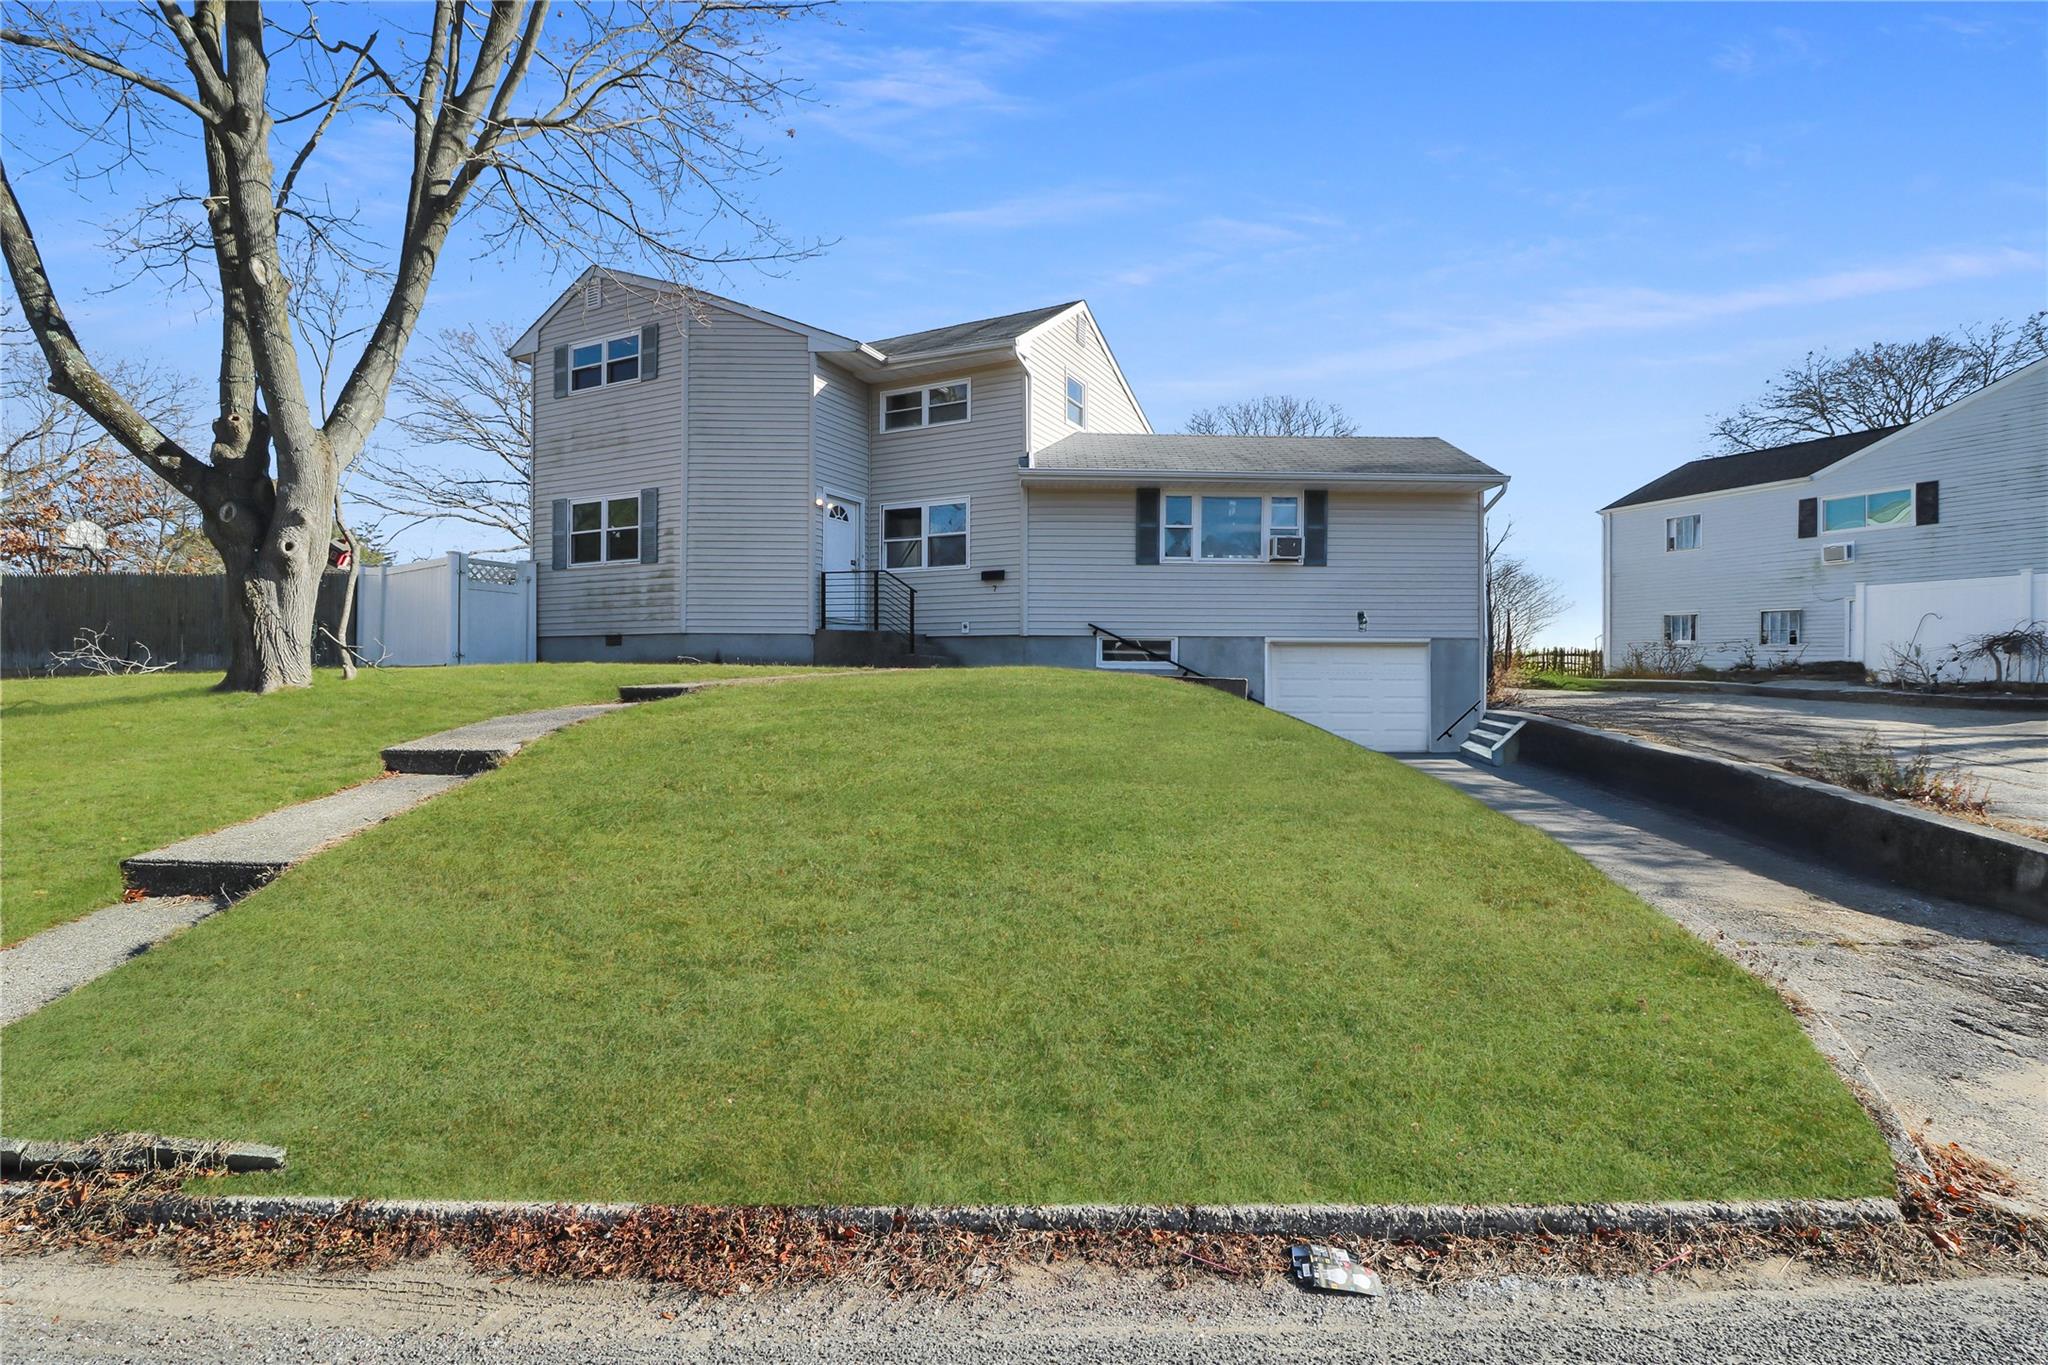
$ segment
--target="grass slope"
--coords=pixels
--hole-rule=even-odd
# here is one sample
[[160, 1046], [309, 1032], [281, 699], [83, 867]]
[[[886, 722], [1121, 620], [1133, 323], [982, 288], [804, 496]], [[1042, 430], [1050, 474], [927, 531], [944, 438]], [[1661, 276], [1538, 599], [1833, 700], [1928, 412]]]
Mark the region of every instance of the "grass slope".
[[324, 672], [315, 688], [263, 697], [213, 693], [211, 675], [163, 674], [142, 677], [11, 679], [0, 685], [0, 740], [4, 740], [4, 823], [0, 823], [0, 942], [11, 944], [34, 932], [114, 902], [121, 894], [119, 859], [370, 779], [382, 771], [378, 751], [386, 745], [499, 714], [570, 703], [615, 700], [618, 683], [748, 671], [714, 666], [549, 664], [365, 671], [351, 684]]
[[688, 1201], [1458, 1201], [1866, 1195], [1891, 1188], [1882, 1140], [1769, 991], [1555, 843], [1402, 766], [1279, 715], [1172, 681], [1041, 669], [883, 675], [714, 693], [601, 719], [545, 741], [502, 770], [356, 840], [6, 1032], [9, 1132], [49, 1138], [123, 1127], [288, 1143], [291, 1170], [240, 1187], [365, 1195]]

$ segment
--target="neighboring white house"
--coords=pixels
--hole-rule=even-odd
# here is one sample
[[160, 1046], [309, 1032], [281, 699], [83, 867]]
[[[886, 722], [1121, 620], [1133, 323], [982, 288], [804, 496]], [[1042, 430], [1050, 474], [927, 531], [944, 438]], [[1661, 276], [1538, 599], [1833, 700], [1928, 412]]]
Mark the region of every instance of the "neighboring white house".
[[632, 274], [590, 271], [553, 303], [513, 348], [535, 366], [533, 504], [538, 566], [538, 651], [541, 659], [709, 659], [798, 662], [851, 657], [847, 643], [893, 634], [960, 662], [1162, 669], [1161, 655], [1207, 675], [1247, 678], [1254, 698], [1378, 748], [1451, 750], [1477, 717], [1484, 690], [1483, 507], [1507, 477], [1437, 438], [1276, 439], [1155, 435], [1085, 301], [868, 342]]
[[1911, 425], [1689, 462], [1603, 508], [1603, 647], [1609, 668], [1620, 665], [1633, 651], [1692, 645], [1704, 663], [1855, 660], [1878, 674], [1891, 672], [1897, 652], [1938, 659], [1967, 637], [2048, 619], [2048, 362], [2037, 362]]

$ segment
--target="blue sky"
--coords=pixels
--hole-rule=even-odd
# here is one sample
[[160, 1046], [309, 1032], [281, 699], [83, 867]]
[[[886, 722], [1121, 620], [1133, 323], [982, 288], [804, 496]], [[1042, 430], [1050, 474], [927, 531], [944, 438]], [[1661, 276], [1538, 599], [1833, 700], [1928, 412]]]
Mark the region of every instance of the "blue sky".
[[[1511, 474], [1515, 546], [1577, 602], [1553, 639], [1590, 645], [1600, 618], [1596, 507], [1704, 448], [1710, 415], [1737, 405], [1809, 349], [1912, 336], [2047, 306], [2048, 99], [2042, 6], [1870, 6], [853, 6], [791, 33], [785, 60], [816, 97], [785, 115], [778, 175], [754, 188], [760, 206], [792, 232], [835, 244], [773, 277], [745, 272], [703, 283], [767, 308], [866, 338], [1086, 296], [1158, 429], [1175, 430], [1194, 407], [1282, 391], [1338, 401], [1369, 434], [1438, 434]], [[554, 285], [533, 261], [468, 261], [459, 245], [446, 259], [428, 323], [529, 320]], [[120, 343], [176, 347], [184, 325], [125, 310]], [[462, 547], [462, 534], [419, 534], [407, 550]]]

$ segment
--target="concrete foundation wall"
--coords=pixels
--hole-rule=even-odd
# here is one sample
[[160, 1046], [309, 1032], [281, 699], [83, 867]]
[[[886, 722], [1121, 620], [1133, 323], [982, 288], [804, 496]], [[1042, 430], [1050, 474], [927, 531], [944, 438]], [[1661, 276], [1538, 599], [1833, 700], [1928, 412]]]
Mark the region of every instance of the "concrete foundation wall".
[[813, 663], [813, 641], [810, 635], [683, 633], [622, 634], [618, 645], [608, 645], [604, 635], [543, 636], [539, 641], [539, 656], [542, 661], [627, 662], [675, 662], [685, 660], [732, 663], [772, 663], [806, 665]]

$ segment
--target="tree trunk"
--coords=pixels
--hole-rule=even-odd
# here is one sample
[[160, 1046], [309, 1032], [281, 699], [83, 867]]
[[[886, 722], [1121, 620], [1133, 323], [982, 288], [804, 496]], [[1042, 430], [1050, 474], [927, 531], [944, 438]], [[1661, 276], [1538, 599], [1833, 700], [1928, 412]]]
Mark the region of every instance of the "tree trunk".
[[[325, 563], [333, 480], [308, 471], [292, 485], [279, 486], [279, 501], [263, 534], [252, 545], [209, 516], [206, 523], [208, 536], [222, 557], [226, 581], [225, 622], [230, 662], [220, 690], [263, 693], [311, 685], [319, 592]], [[257, 514], [232, 504], [220, 510], [230, 521]]]

